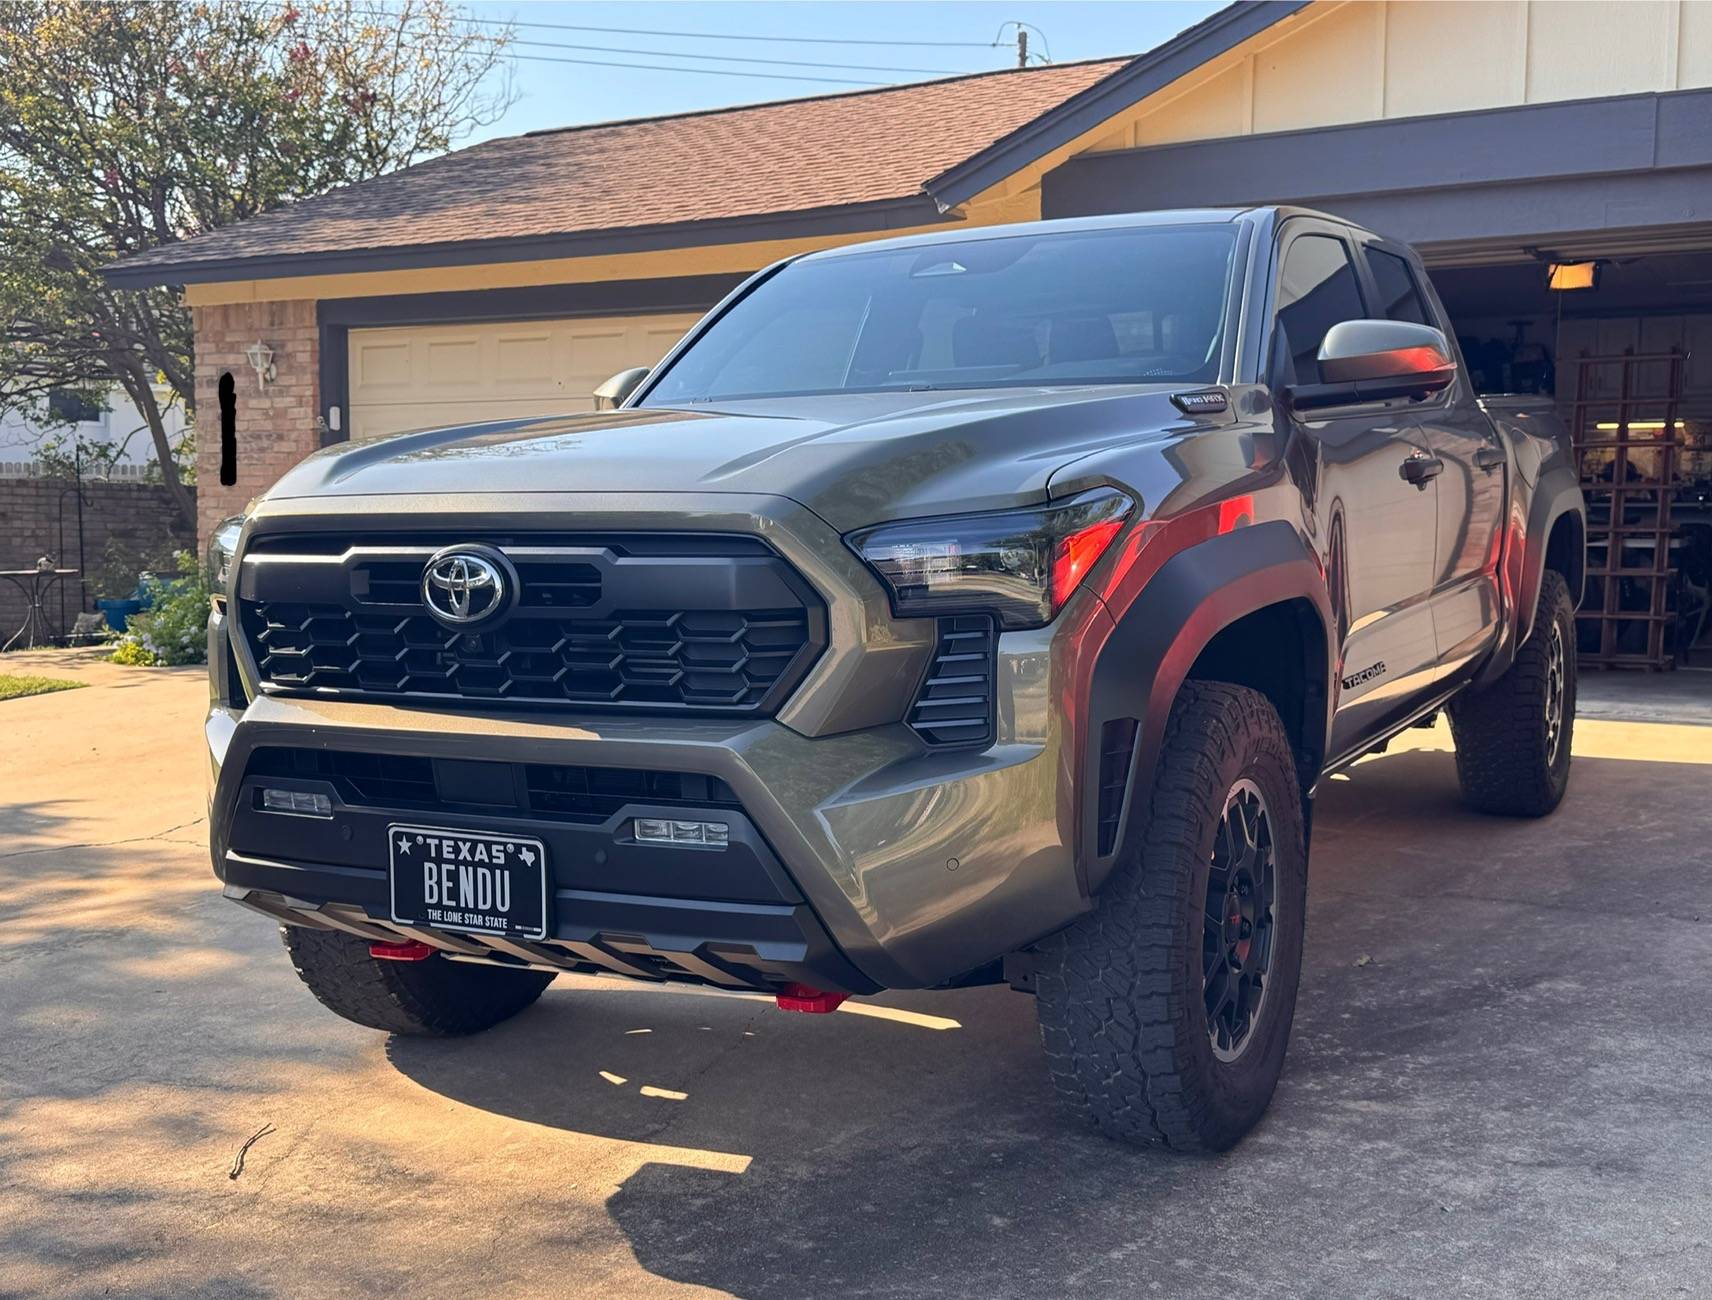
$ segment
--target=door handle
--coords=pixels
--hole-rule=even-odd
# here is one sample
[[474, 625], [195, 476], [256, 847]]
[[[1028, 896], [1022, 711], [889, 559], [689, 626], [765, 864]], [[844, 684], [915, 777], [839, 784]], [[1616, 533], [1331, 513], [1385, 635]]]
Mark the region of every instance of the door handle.
[[1477, 467], [1488, 473], [1500, 467], [1506, 463], [1507, 457], [1503, 449], [1499, 447], [1490, 446], [1482, 448], [1475, 453], [1474, 462]]
[[1419, 452], [1412, 454], [1402, 462], [1399, 468], [1400, 477], [1424, 491], [1428, 482], [1442, 473], [1444, 467], [1442, 459]]

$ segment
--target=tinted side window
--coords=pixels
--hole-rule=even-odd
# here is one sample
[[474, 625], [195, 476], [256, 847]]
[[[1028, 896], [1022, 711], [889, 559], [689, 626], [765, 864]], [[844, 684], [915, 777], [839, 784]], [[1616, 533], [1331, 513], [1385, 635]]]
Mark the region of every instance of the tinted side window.
[[1338, 322], [1366, 318], [1354, 267], [1342, 241], [1329, 236], [1310, 235], [1295, 239], [1286, 252], [1278, 292], [1277, 322], [1284, 332], [1297, 384], [1320, 383], [1318, 353], [1327, 331]]
[[1409, 266], [1405, 258], [1370, 247], [1367, 251], [1369, 263], [1380, 298], [1379, 307], [1388, 319], [1429, 325], [1433, 324]]

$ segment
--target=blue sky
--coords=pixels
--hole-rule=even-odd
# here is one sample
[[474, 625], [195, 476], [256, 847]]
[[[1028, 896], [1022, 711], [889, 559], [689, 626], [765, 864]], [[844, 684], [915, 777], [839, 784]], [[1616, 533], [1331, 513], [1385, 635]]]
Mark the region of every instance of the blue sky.
[[[470, 140], [550, 127], [859, 89], [848, 82], [904, 82], [1015, 66], [1014, 26], [1004, 28], [1002, 48], [986, 47], [1011, 20], [1031, 23], [1030, 48], [1062, 62], [1145, 51], [1223, 6], [1220, 0], [1129, 0], [992, 3], [981, 0], [858, 2], [851, 0], [750, 0], [743, 2], [608, 3], [603, 0], [478, 0], [468, 8], [483, 20], [723, 34], [739, 39], [695, 39], [613, 32], [518, 27], [519, 44], [512, 64], [517, 101], [503, 119]], [[767, 73], [766, 78], [538, 61], [549, 59], [580, 59]], [[762, 37], [811, 37], [836, 40], [968, 42], [968, 47], [792, 43]], [[863, 70], [727, 62], [737, 56], [913, 71]], [[673, 59], [669, 51], [719, 58]], [[806, 78], [828, 78], [842, 84], [827, 84]]]

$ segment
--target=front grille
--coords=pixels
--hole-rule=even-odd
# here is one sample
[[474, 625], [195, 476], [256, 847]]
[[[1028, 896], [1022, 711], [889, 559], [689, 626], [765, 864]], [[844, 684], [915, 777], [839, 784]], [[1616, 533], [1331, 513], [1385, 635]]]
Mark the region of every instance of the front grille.
[[783, 559], [756, 538], [676, 535], [462, 537], [500, 547], [517, 570], [521, 588], [514, 608], [494, 627], [454, 631], [428, 615], [418, 588], [427, 559], [450, 539], [388, 535], [357, 540], [335, 551], [323, 539], [267, 538], [246, 554], [240, 578], [240, 624], [264, 687], [276, 691], [626, 709], [756, 712], [773, 710], [807, 670], [825, 643], [825, 617], [820, 601]]
[[993, 736], [994, 670], [996, 635], [992, 619], [985, 614], [940, 617], [935, 657], [909, 714], [909, 725], [930, 745], [941, 746], [989, 743]]
[[263, 681], [278, 687], [323, 691], [442, 696], [482, 700], [754, 710], [808, 642], [808, 621], [804, 610], [625, 612], [607, 620], [515, 619], [494, 632], [453, 633], [426, 616], [361, 615], [335, 605], [258, 602], [245, 608], [245, 624]]
[[[427, 757], [266, 745], [252, 753], [246, 776], [323, 780], [333, 784], [343, 802], [355, 807], [407, 808], [477, 808], [484, 816], [513, 816], [600, 825], [631, 804], [693, 808], [740, 808], [735, 792], [723, 780], [706, 774], [601, 767], [432, 759]], [[486, 769], [483, 780], [471, 780], [471, 768]], [[481, 790], [481, 799], [464, 796], [469, 790]]]

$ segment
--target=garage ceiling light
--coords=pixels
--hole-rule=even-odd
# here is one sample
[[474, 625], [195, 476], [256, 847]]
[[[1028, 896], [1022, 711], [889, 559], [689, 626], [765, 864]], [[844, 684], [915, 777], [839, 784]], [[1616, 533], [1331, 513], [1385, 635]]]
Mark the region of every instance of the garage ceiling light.
[[1548, 263], [1548, 288], [1555, 292], [1591, 290], [1597, 287], [1599, 276], [1599, 264], [1596, 260], [1584, 262], [1560, 263]]

